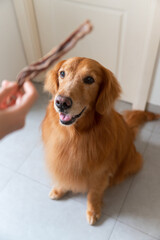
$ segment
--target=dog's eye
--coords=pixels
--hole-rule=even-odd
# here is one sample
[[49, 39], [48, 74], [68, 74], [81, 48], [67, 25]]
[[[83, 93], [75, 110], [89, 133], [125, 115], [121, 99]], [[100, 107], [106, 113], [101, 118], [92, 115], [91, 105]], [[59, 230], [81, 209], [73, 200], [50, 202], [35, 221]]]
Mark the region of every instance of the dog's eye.
[[92, 84], [94, 81], [94, 79], [90, 76], [88, 76], [84, 78], [83, 81], [84, 83], [88, 84]]
[[65, 71], [60, 71], [60, 77], [63, 78], [65, 77]]

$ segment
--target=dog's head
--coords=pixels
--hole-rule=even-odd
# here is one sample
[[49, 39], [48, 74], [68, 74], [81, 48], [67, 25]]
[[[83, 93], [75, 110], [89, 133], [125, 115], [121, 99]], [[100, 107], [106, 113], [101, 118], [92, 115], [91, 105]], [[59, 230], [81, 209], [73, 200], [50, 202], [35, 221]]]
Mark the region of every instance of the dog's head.
[[54, 98], [54, 106], [55, 110], [59, 113], [60, 122], [64, 125], [70, 125], [74, 123], [86, 113], [90, 111], [97, 112], [102, 115], [110, 112], [114, 102], [119, 96], [121, 90], [119, 85], [117, 81], [112, 72], [105, 68], [97, 62], [91, 59], [76, 57], [70, 59], [59, 62], [52, 70], [48, 72], [45, 83], [44, 89], [52, 94]]

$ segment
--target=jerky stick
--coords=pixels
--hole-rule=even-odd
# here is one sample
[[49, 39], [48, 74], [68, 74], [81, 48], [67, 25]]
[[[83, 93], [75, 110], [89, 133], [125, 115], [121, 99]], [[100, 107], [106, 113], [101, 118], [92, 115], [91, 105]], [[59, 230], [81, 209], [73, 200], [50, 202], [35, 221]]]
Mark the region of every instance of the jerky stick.
[[75, 46], [77, 42], [92, 30], [92, 26], [89, 20], [88, 20], [85, 22], [76, 29], [67, 39], [58, 46], [52, 49], [48, 54], [43, 57], [38, 61], [22, 69], [22, 71], [18, 74], [17, 78], [17, 82], [20, 89], [25, 81], [26, 77], [29, 77], [31, 80], [41, 72], [47, 69], [50, 65], [54, 64], [57, 60], [65, 54]]

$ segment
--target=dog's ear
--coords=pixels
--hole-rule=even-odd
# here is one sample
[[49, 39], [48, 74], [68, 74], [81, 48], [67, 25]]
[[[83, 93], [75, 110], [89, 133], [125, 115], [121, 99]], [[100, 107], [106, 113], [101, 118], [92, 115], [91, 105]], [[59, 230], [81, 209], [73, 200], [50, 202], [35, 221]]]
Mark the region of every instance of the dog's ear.
[[47, 91], [54, 95], [57, 91], [59, 86], [58, 79], [58, 72], [60, 68], [65, 61], [66, 60], [64, 60], [60, 62], [55, 65], [53, 69], [52, 69], [47, 73], [44, 85], [44, 91]]
[[111, 71], [103, 67], [102, 71], [103, 71], [102, 83], [101, 84], [97, 101], [96, 106], [96, 111], [102, 115], [106, 112], [110, 112], [111, 108], [112, 108], [115, 101], [120, 95], [121, 91], [121, 88], [117, 80]]

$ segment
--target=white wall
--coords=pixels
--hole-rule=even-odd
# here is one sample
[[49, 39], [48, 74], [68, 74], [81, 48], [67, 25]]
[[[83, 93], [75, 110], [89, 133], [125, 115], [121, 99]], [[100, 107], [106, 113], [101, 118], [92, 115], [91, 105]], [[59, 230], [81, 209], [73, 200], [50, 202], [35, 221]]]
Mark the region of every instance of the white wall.
[[159, 44], [159, 50], [157, 55], [157, 59], [155, 67], [155, 71], [153, 77], [153, 83], [152, 85], [150, 94], [148, 102], [155, 105], [160, 105], [160, 42]]
[[22, 44], [20, 36], [18, 29], [15, 15], [14, 10], [12, 3], [12, 0], [0, 0], [0, 82], [4, 79], [13, 80], [11, 81], [15, 80], [16, 76], [21, 69], [26, 65], [26, 62]]

